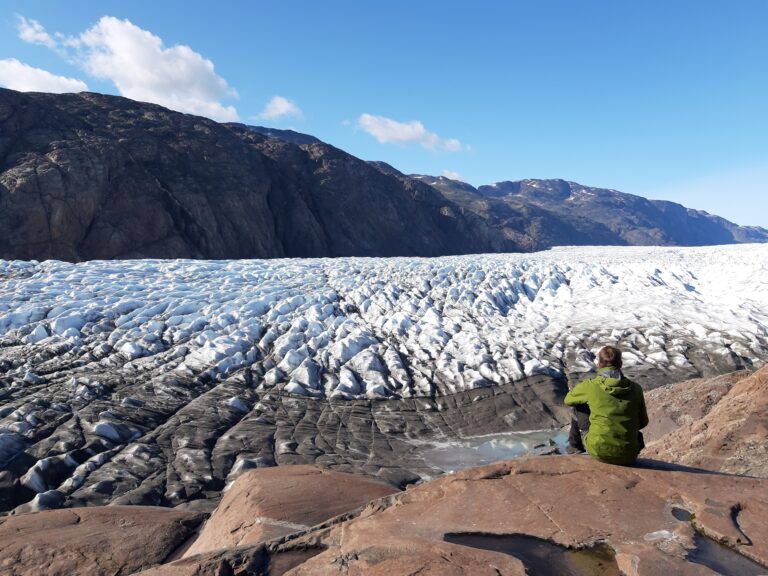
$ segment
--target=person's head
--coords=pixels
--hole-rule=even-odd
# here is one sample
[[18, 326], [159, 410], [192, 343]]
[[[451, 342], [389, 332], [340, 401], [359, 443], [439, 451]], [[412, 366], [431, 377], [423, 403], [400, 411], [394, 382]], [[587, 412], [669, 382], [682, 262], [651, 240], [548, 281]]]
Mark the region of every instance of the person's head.
[[602, 368], [610, 366], [619, 369], [622, 367], [622, 354], [620, 349], [612, 346], [605, 346], [598, 351], [598, 360], [597, 364], [598, 368]]

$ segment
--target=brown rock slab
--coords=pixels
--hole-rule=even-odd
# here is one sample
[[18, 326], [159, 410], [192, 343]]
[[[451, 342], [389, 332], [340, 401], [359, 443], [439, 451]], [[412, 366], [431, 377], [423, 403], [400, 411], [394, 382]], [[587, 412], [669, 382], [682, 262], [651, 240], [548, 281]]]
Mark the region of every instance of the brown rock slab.
[[340, 514], [354, 510], [374, 499], [398, 492], [397, 488], [366, 476], [336, 472], [311, 465], [296, 465], [256, 469], [241, 475], [225, 494], [221, 503], [203, 527], [198, 538], [186, 552], [184, 558], [219, 549], [251, 545], [299, 531], [307, 531], [310, 527]]
[[670, 432], [655, 440], [652, 436], [641, 456], [671, 461], [681, 464], [726, 472], [764, 477], [768, 477], [768, 367], [764, 367], [753, 374], [733, 375], [711, 380], [684, 382], [664, 390], [656, 397], [656, 389], [648, 394], [648, 404], [659, 406], [658, 412], [677, 413], [679, 425]]
[[768, 480], [709, 472], [643, 459], [638, 467], [620, 467], [600, 463], [586, 456], [545, 456], [502, 462], [449, 476], [373, 501], [353, 517], [342, 516], [309, 530], [255, 545], [203, 553], [145, 571], [142, 576], [207, 576], [262, 574], [375, 576], [409, 574], [432, 575], [520, 575], [542, 572], [588, 574], [639, 576], [662, 574], [703, 575], [729, 572], [739, 574], [762, 574], [768, 564]]
[[[523, 574], [532, 560], [518, 558], [514, 552], [520, 535], [529, 535], [562, 552], [567, 563], [567, 549], [587, 548], [600, 542], [616, 555], [598, 573], [618, 573], [619, 568], [625, 575], [666, 574], [712, 574], [706, 565], [689, 561], [696, 553], [698, 535], [683, 511], [694, 515], [697, 529], [738, 550], [740, 560], [750, 557], [768, 567], [768, 526], [763, 521], [768, 511], [768, 480], [694, 471], [690, 469], [666, 470], [648, 468], [656, 463], [645, 460], [636, 468], [610, 466], [584, 456], [553, 456], [509, 461], [471, 470], [415, 487], [392, 498], [390, 504], [369, 505], [359, 517], [332, 527], [320, 540], [328, 548], [286, 573], [294, 575], [346, 574], [351, 575], [418, 574]], [[483, 539], [495, 541], [484, 549], [476, 546]], [[301, 540], [281, 546], [300, 546]], [[559, 553], [548, 556], [554, 562]]]
[[130, 574], [163, 561], [192, 533], [202, 520], [202, 515], [180, 512], [163, 508], [135, 506], [111, 506], [103, 507], [54, 510], [0, 518], [0, 573], [9, 576], [69, 576], [77, 574], [101, 575]]

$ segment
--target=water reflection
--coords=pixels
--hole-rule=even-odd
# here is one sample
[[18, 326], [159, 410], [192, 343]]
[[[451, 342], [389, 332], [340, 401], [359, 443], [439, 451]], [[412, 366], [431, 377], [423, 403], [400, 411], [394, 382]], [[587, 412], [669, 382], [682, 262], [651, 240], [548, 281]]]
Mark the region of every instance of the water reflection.
[[422, 444], [420, 450], [425, 463], [448, 473], [532, 454], [553, 453], [555, 449], [564, 454], [567, 441], [567, 432], [562, 430], [535, 430], [522, 432], [513, 432], [431, 442]]
[[615, 553], [611, 547], [606, 544], [597, 544], [591, 547], [580, 549], [569, 549], [554, 542], [523, 534], [516, 534], [450, 533], [444, 536], [445, 542], [508, 554], [516, 557], [522, 561], [529, 576], [620, 576], [621, 574], [615, 559]]

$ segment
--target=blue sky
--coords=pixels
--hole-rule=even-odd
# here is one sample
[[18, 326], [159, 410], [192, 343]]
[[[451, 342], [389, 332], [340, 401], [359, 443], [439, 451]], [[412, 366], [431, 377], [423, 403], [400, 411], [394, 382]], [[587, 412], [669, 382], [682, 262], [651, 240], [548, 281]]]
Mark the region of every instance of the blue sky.
[[363, 159], [386, 161], [404, 172], [451, 175], [475, 185], [526, 178], [559, 178], [677, 202], [726, 217], [740, 224], [768, 226], [768, 3], [764, 0], [696, 0], [628, 2], [580, 0], [492, 1], [271, 1], [228, 2], [36, 0], [0, 0], [0, 86], [52, 91], [89, 90], [126, 96], [216, 118], [308, 132]]

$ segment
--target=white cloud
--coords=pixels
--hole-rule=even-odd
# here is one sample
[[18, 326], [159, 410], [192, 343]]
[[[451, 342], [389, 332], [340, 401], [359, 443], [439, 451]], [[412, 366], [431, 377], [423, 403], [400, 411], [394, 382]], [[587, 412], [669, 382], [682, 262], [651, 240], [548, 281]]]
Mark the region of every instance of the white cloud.
[[56, 42], [38, 22], [20, 17], [19, 32], [23, 40], [48, 46], [95, 78], [112, 81], [121, 95], [132, 99], [159, 104], [178, 111], [206, 116], [219, 121], [236, 121], [239, 117], [235, 107], [221, 103], [224, 98], [237, 98], [237, 93], [215, 72], [213, 63], [185, 45], [165, 46], [161, 38], [128, 21], [105, 15], [95, 25], [76, 37], [54, 36], [61, 41]]
[[303, 117], [303, 113], [296, 103], [276, 94], [268, 103], [259, 115], [259, 119], [270, 120], [277, 120], [285, 118], [295, 118], [299, 119]]
[[236, 91], [229, 86], [226, 81], [215, 73], [213, 63], [185, 45], [166, 47], [161, 38], [125, 20], [104, 16], [91, 28], [87, 30], [70, 44], [78, 49], [82, 64], [85, 70], [95, 77], [112, 81], [122, 95], [136, 100], [152, 102], [180, 111], [197, 114], [224, 121], [238, 120], [237, 110], [232, 106], [224, 106], [219, 100], [228, 97], [237, 97]]
[[47, 33], [42, 25], [38, 21], [29, 19], [22, 16], [18, 16], [18, 20], [17, 29], [19, 33], [19, 38], [26, 42], [33, 44], [40, 44], [52, 49], [57, 48], [57, 42]]
[[370, 115], [366, 113], [358, 117], [357, 124], [359, 128], [375, 137], [381, 143], [396, 143], [401, 144], [416, 143], [427, 149], [434, 150], [443, 150], [449, 152], [456, 152], [466, 149], [458, 139], [442, 139], [436, 134], [427, 130], [420, 121], [401, 122], [381, 116]]
[[86, 83], [78, 79], [55, 75], [45, 70], [33, 67], [14, 59], [2, 59], [0, 63], [0, 86], [20, 91], [33, 91], [59, 93], [72, 92], [79, 92], [88, 90]]
[[446, 170], [448, 169], [444, 170], [442, 174], [443, 176], [452, 180], [462, 181], [462, 177], [460, 173], [454, 171]]

